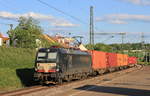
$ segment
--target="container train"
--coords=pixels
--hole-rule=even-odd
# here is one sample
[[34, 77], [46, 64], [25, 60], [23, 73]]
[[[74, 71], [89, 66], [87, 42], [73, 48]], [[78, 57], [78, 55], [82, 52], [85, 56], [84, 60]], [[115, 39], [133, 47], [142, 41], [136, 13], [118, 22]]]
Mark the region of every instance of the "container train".
[[70, 81], [76, 79], [81, 79], [86, 78], [89, 76], [102, 74], [106, 72], [110, 72], [123, 69], [129, 67], [134, 66], [137, 62], [137, 58], [135, 57], [129, 57], [128, 55], [124, 54], [110, 53], [99, 51], [90, 50], [86, 51], [82, 51], [77, 49], [71, 49], [51, 47], [52, 48], [43, 48], [39, 49], [36, 56], [35, 65], [35, 69], [34, 78], [42, 83], [57, 83], [61, 84], [64, 81]]

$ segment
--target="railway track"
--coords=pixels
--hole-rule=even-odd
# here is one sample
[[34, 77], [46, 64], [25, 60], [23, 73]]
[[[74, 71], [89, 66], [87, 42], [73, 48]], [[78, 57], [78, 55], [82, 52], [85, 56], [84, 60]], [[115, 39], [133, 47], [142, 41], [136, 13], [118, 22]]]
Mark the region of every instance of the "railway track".
[[[121, 77], [122, 76], [130, 73], [134, 71], [137, 71], [142, 70], [143, 66], [141, 65], [136, 65], [138, 66], [134, 67], [123, 70], [110, 73], [101, 75], [102, 76], [90, 77], [88, 78], [83, 80], [79, 80], [68, 82], [66, 82], [61, 85], [57, 85], [41, 86], [37, 86], [29, 87], [13, 91], [2, 93], [0, 93], [0, 96], [19, 96], [33, 93], [41, 91], [50, 90], [50, 89], [54, 90], [55, 88], [60, 89], [58, 88], [63, 88], [67, 89], [68, 88], [72, 88], [69, 86], [76, 87], [76, 83], [78, 85], [89, 84], [90, 82], [96, 83], [94, 84], [98, 83], [102, 83], [108, 81], [110, 81], [117, 77]], [[94, 82], [93, 81], [94, 79]]]

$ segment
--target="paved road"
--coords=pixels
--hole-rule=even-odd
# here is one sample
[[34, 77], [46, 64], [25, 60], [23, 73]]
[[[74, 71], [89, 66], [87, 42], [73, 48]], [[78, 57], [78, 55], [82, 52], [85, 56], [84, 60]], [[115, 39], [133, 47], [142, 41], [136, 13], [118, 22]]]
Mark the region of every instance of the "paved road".
[[[131, 73], [120, 77], [118, 77], [109, 81], [109, 80], [101, 84], [87, 85], [72, 89], [66, 92], [59, 94], [55, 94], [55, 96], [150, 96], [150, 66], [146, 67], [145, 66], [142, 70]], [[50, 96], [50, 93], [49, 95], [46, 96]]]

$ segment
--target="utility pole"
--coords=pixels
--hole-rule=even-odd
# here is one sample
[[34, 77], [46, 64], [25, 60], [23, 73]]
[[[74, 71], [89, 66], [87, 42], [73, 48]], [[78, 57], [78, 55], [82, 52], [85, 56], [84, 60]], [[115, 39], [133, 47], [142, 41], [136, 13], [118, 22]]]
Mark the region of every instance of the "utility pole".
[[126, 34], [121, 34], [122, 36], [122, 47], [121, 45], [122, 49], [122, 53], [124, 53], [124, 45], [123, 47], [124, 43], [124, 35]]
[[13, 28], [13, 24], [9, 24], [10, 26], [10, 30], [14, 29]]
[[146, 58], [144, 58], [146, 61], [147, 63], [147, 55], [145, 46], [144, 37], [144, 33], [142, 31], [141, 36], [141, 45], [143, 53], [142, 51], [143, 54], [144, 52], [144, 57]]
[[94, 44], [94, 24], [93, 20], [94, 22], [93, 17], [93, 6], [91, 6], [90, 9], [90, 35], [89, 33], [90, 37], [89, 35], [90, 39], [89, 37], [90, 41], [90, 44]]
[[141, 36], [141, 41], [142, 49], [144, 49], [144, 33], [142, 31]]

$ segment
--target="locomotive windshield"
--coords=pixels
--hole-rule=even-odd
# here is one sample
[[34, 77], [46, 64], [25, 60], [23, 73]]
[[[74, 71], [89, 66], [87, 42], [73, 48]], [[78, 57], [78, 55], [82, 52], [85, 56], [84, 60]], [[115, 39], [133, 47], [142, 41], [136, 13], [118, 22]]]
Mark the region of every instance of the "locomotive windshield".
[[42, 61], [46, 59], [46, 52], [38, 52], [37, 57], [37, 61]]
[[56, 61], [57, 56], [57, 52], [38, 52], [37, 57], [37, 61]]
[[56, 59], [57, 55], [57, 53], [55, 52], [51, 52], [49, 53], [48, 54], [48, 59]]

